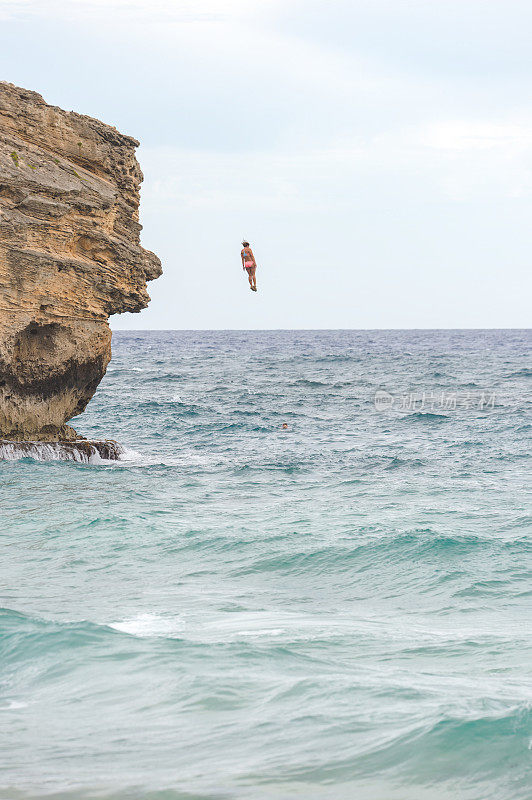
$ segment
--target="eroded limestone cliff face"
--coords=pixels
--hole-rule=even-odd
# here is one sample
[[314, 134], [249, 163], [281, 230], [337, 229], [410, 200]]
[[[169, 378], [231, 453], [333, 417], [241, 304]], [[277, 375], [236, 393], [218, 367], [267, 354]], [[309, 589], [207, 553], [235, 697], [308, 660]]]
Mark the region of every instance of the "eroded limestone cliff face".
[[107, 320], [110, 314], [140, 311], [150, 302], [145, 283], [161, 275], [160, 259], [140, 246], [138, 214], [141, 171], [135, 156], [136, 140], [97, 120], [48, 105], [40, 95], [0, 81], [0, 438], [51, 441], [75, 439], [77, 434], [65, 422], [83, 411], [103, 376], [111, 356], [111, 334]]

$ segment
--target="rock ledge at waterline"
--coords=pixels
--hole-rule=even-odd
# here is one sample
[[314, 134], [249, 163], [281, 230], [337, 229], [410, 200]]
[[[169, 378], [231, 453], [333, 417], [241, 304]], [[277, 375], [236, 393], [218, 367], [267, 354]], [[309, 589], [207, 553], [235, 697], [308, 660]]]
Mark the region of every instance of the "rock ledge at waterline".
[[39, 94], [0, 81], [0, 439], [13, 441], [72, 442], [82, 439], [66, 423], [84, 410], [103, 376], [111, 356], [111, 332], [107, 320], [110, 314], [139, 311], [149, 303], [146, 283], [162, 274], [160, 259], [140, 246], [139, 191], [142, 175], [135, 153], [138, 141], [93, 118], [48, 105]]

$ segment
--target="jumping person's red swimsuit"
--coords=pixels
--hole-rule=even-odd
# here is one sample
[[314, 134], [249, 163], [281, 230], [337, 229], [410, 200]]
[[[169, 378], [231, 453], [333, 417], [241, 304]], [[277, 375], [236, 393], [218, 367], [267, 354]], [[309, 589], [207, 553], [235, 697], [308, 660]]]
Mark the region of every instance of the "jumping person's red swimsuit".
[[252, 252], [250, 248], [242, 248], [241, 255], [243, 259], [243, 269], [249, 270], [256, 266]]

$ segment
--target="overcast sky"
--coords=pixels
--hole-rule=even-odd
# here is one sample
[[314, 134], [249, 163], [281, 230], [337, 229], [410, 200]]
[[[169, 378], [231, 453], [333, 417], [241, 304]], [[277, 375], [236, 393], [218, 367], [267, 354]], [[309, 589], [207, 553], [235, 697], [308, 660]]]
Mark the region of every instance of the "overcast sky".
[[[139, 315], [114, 317], [113, 328], [364, 328], [529, 327], [531, 319], [532, 106], [531, 61], [532, 2], [526, 0], [141, 0], [0, 0], [0, 77], [41, 93], [48, 102], [99, 118], [142, 141], [138, 154], [145, 177], [141, 202], [142, 243], [162, 257], [164, 276], [149, 287], [153, 303]], [[258, 294], [251, 293], [239, 261], [241, 237], [250, 239], [258, 262]]]

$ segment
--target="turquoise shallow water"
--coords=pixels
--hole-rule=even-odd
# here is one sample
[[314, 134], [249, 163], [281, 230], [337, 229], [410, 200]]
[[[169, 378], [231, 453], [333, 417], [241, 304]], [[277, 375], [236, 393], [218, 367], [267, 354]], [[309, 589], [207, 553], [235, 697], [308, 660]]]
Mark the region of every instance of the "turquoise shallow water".
[[532, 796], [530, 463], [530, 335], [522, 331], [308, 332], [134, 332], [114, 334], [112, 365], [88, 409], [74, 424], [86, 437], [115, 437], [129, 449], [118, 463], [83, 464], [21, 460], [0, 463], [2, 574], [0, 626], [0, 797], [11, 800], [34, 797], [174, 800], [200, 798], [367, 800], [529, 800]]

